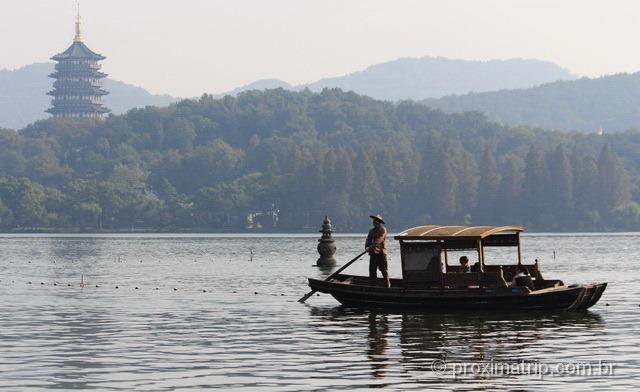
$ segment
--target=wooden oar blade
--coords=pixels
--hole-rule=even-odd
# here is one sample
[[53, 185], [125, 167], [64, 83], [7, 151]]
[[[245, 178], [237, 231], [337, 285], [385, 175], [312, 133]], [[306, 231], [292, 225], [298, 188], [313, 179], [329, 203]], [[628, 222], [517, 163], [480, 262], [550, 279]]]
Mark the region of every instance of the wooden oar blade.
[[298, 302], [303, 303], [309, 298], [317, 291], [313, 290], [312, 291], [308, 293], [299, 299]]

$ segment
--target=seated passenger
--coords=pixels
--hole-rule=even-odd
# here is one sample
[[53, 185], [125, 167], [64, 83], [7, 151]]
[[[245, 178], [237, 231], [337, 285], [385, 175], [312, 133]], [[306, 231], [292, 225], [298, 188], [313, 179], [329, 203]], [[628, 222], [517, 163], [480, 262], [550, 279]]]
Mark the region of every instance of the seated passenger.
[[459, 261], [461, 265], [460, 272], [465, 273], [471, 272], [470, 270], [469, 263], [469, 259], [466, 257], [468, 256], [464, 256], [460, 257]]
[[533, 291], [535, 288], [533, 281], [526, 268], [522, 265], [518, 265], [516, 268], [517, 274], [513, 277], [512, 284], [513, 287], [526, 287]]

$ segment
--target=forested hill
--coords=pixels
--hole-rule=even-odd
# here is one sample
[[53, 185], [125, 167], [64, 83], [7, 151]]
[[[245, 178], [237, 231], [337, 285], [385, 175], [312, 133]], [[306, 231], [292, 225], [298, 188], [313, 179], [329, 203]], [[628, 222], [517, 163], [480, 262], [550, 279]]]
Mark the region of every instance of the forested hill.
[[505, 127], [489, 122], [479, 114], [448, 115], [410, 101], [396, 105], [337, 90], [293, 92], [277, 89], [216, 99], [210, 96], [183, 101], [166, 108], [137, 109], [99, 122], [50, 120], [38, 122], [18, 132], [0, 131], [0, 225], [3, 230], [57, 229], [62, 230], [121, 230], [125, 229], [216, 231], [266, 230], [271, 231], [316, 231], [326, 213], [331, 217], [338, 232], [363, 231], [369, 226], [368, 214], [383, 212], [391, 230], [427, 223], [448, 224], [523, 224], [534, 230], [640, 230], [639, 184], [640, 176], [640, 133], [630, 131], [611, 138]]
[[616, 132], [633, 128], [640, 129], [640, 73], [612, 75], [594, 79], [584, 78], [571, 81], [558, 81], [531, 88], [447, 96], [439, 99], [430, 99], [423, 101], [426, 105], [449, 112], [479, 111], [486, 114], [490, 119], [504, 124], [537, 126], [550, 129], [573, 130], [584, 132], [595, 132], [601, 128], [605, 132]]

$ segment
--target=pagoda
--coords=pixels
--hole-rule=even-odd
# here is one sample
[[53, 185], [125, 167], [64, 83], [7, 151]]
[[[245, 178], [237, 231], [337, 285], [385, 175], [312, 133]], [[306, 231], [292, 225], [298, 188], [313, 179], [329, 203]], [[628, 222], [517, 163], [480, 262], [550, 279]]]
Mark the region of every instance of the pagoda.
[[53, 96], [52, 105], [47, 111], [57, 118], [98, 118], [109, 112], [103, 105], [102, 97], [109, 93], [102, 88], [101, 80], [108, 75], [101, 72], [98, 62], [107, 58], [90, 50], [82, 41], [80, 14], [78, 10], [74, 42], [67, 50], [50, 58], [57, 62], [54, 73], [48, 76], [55, 79], [53, 85], [54, 89], [46, 94]]

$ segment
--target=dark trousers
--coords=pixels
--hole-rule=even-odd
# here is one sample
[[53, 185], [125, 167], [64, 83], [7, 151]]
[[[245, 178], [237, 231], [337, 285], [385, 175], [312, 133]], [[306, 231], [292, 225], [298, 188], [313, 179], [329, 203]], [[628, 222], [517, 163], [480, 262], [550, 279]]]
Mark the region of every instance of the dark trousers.
[[369, 275], [370, 279], [374, 284], [377, 277], [377, 270], [381, 270], [380, 271], [385, 279], [388, 277], [388, 267], [387, 258], [385, 254], [370, 254], [369, 271]]

